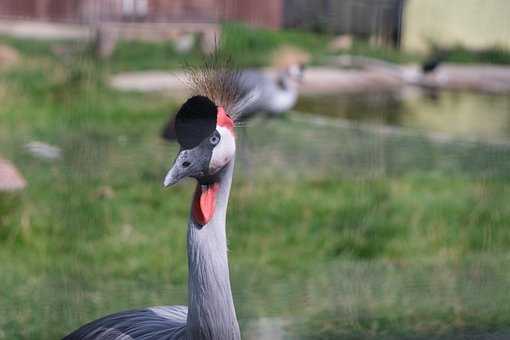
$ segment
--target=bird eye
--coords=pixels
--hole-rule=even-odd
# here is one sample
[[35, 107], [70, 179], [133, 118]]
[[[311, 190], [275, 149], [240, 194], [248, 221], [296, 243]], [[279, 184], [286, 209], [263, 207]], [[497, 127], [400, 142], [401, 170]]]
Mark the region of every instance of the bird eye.
[[210, 143], [213, 145], [217, 145], [219, 143], [220, 139], [220, 137], [215, 134], [216, 135], [211, 136], [210, 139]]

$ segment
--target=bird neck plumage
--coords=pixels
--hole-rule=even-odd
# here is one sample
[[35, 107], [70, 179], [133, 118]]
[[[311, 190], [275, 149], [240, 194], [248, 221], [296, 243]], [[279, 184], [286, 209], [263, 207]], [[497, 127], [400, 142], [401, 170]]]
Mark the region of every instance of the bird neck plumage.
[[204, 227], [194, 221], [192, 214], [190, 214], [188, 233], [188, 256], [189, 266], [188, 289], [188, 305], [187, 334], [189, 339], [209, 339], [240, 340], [240, 333], [235, 311], [230, 284], [227, 251], [226, 226], [226, 215], [234, 165], [233, 159], [219, 174], [219, 187], [216, 197], [216, 204], [214, 213], [210, 221]]
[[299, 86], [299, 82], [298, 82], [297, 78], [289, 74], [289, 71], [281, 71], [277, 76], [276, 81], [277, 79], [277, 84], [279, 89], [285, 91], [292, 91], [296, 90]]

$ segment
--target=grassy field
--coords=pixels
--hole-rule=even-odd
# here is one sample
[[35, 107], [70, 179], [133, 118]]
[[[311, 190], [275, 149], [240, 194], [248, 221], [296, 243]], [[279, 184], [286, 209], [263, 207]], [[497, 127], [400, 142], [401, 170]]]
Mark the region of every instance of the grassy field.
[[[274, 121], [258, 132], [248, 127], [249, 141], [247, 150], [255, 155], [250, 162], [239, 158], [229, 214], [229, 241], [234, 293], [244, 335], [248, 337], [261, 318], [285, 330], [288, 337], [312, 339], [401, 339], [446, 339], [502, 333], [510, 328], [508, 285], [510, 281], [509, 180], [506, 171], [483, 172], [489, 163], [508, 165], [509, 151], [498, 151], [499, 163], [490, 163], [494, 154], [478, 146], [460, 148], [455, 146], [435, 147], [413, 139], [381, 141], [356, 132], [343, 133], [333, 127], [323, 130], [292, 120]], [[127, 69], [173, 68], [183, 61], [199, 61], [196, 51], [189, 59], [177, 56], [170, 47], [161, 46], [147, 55], [148, 45], [121, 45], [109, 62], [96, 62], [84, 48], [70, 60], [53, 56], [49, 43], [23, 42], [3, 39], [20, 50], [24, 58], [20, 66], [0, 71], [0, 153], [14, 162], [30, 183], [25, 193], [0, 196], [0, 339], [55, 339], [90, 319], [118, 310], [149, 305], [185, 303], [186, 283], [185, 226], [192, 190], [191, 181], [166, 191], [161, 188], [162, 178], [177, 148], [159, 141], [158, 132], [169, 115], [180, 104], [163, 95], [114, 92], [103, 84], [109, 72]], [[274, 37], [237, 32], [225, 37], [243, 37], [225, 42], [228, 51], [243, 47], [253, 59], [233, 55], [240, 66], [267, 64], [266, 53], [282, 43], [297, 42], [309, 50], [324, 48], [325, 41], [291, 32]], [[62, 147], [63, 158], [56, 161], [35, 160], [22, 146], [33, 139]], [[232, 32], [245, 28], [232, 26]], [[427, 161], [417, 156], [430, 155]]]

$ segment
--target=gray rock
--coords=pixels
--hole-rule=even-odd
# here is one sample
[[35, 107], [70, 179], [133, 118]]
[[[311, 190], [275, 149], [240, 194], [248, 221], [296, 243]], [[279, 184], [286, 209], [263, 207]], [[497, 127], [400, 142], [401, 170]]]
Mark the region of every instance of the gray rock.
[[285, 328], [289, 325], [289, 320], [283, 318], [275, 317], [262, 317], [257, 319], [251, 320], [246, 327], [245, 336], [246, 340], [264, 339], [281, 340], [287, 338]]
[[20, 62], [20, 57], [18, 51], [12, 47], [7, 45], [1, 44], [0, 45], [0, 68], [3, 67], [8, 67], [16, 64]]
[[53, 146], [42, 142], [34, 141], [25, 145], [25, 149], [36, 158], [48, 160], [55, 160], [61, 158], [61, 150], [59, 147]]
[[181, 54], [186, 54], [190, 52], [193, 48], [195, 44], [195, 35], [191, 33], [186, 33], [188, 34], [183, 34], [178, 37], [174, 42], [176, 51]]

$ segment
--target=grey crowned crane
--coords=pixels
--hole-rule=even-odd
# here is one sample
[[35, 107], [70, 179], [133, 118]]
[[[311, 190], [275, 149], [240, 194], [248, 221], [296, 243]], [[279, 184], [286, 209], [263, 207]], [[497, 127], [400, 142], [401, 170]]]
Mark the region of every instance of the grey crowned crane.
[[65, 337], [64, 340], [153, 340], [184, 339], [237, 340], [241, 338], [231, 290], [227, 252], [226, 225], [226, 214], [235, 161], [236, 140], [234, 132], [236, 120], [227, 113], [235, 111], [235, 101], [237, 90], [232, 75], [216, 76], [197, 74], [195, 78], [198, 94], [185, 102], [176, 115], [175, 126], [177, 140], [180, 145], [180, 150], [171, 168], [164, 179], [164, 186], [168, 187], [187, 177], [195, 178], [197, 182], [188, 222], [187, 243], [188, 267], [188, 306], [159, 306], [122, 312], [104, 317], [83, 326]]
[[[266, 114], [272, 118], [293, 108], [297, 101], [299, 88], [304, 76], [304, 64], [295, 63], [288, 66], [277, 73], [276, 77], [272, 77], [264, 72], [254, 69], [250, 69], [237, 72], [235, 79], [236, 83], [235, 85], [238, 89], [240, 97], [240, 102], [245, 103], [235, 119], [239, 122], [244, 122], [258, 114]], [[169, 141], [175, 140], [176, 136], [175, 125], [175, 117], [171, 117], [161, 133], [162, 138]]]
[[256, 70], [247, 70], [241, 73], [240, 82], [239, 86], [242, 91], [243, 98], [246, 98], [247, 104], [240, 113], [239, 120], [244, 121], [249, 119], [258, 113], [264, 113], [270, 116], [276, 116], [293, 108], [298, 98], [299, 85], [301, 84], [304, 74], [304, 65], [300, 64], [294, 64], [280, 71], [274, 79], [266, 74]]

